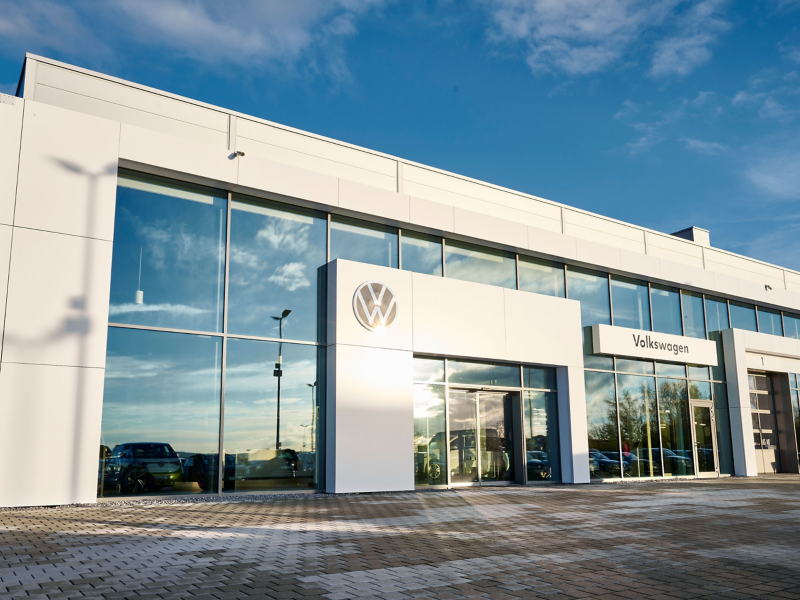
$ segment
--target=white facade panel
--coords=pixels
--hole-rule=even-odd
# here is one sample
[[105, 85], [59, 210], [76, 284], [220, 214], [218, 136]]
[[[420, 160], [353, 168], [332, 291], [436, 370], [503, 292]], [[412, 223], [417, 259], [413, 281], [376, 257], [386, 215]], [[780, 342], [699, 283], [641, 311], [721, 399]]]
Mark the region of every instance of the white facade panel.
[[117, 122], [149, 129], [178, 137], [182, 137], [193, 142], [227, 149], [228, 137], [227, 131], [222, 131], [134, 108], [111, 103], [91, 97], [43, 85], [38, 85], [35, 97], [37, 102]]
[[577, 239], [559, 232], [555, 232], [529, 226], [528, 229], [528, 248], [532, 251], [565, 259], [577, 260]]
[[13, 225], [15, 199], [16, 195], [18, 166], [21, 138], [24, 100], [15, 98], [15, 104], [0, 103], [0, 152], [0, 224]]
[[326, 492], [343, 493], [414, 490], [413, 356], [410, 351], [337, 344], [328, 348], [327, 449]]
[[597, 216], [564, 208], [564, 233], [581, 239], [641, 253], [645, 253], [644, 231], [638, 228], [613, 221]]
[[339, 179], [339, 207], [388, 219], [401, 222], [409, 222], [409, 197], [406, 195], [346, 180]]
[[714, 289], [714, 274], [707, 270], [693, 267], [666, 259], [661, 259], [660, 263], [662, 279], [679, 286], [682, 285], [703, 289]]
[[591, 241], [578, 237], [576, 242], [577, 254], [577, 260], [589, 264], [616, 270], [621, 269], [621, 254], [619, 248]]
[[582, 368], [564, 367], [557, 369], [558, 408], [559, 428], [560, 458], [562, 473], [562, 482], [567, 483], [589, 483], [590, 479], [588, 449], [588, 427], [587, 423], [584, 374]]
[[732, 329], [722, 331], [723, 347], [724, 351], [728, 401], [735, 475], [740, 476], [754, 476], [758, 474], [755, 450], [753, 443], [753, 434], [750, 404], [744, 331]]
[[5, 318], [9, 268], [11, 247], [12, 233], [13, 227], [6, 225], [0, 225], [0, 360], [2, 357], [2, 343]]
[[238, 158], [234, 158], [226, 148], [194, 143], [182, 138], [122, 123], [119, 148], [119, 158], [142, 164], [196, 176], [236, 185], [238, 177]]
[[6, 457], [0, 463], [0, 506], [37, 506], [95, 502], [97, 494], [98, 463], [104, 378], [104, 369], [5, 363], [0, 368], [0, 456]]
[[794, 292], [800, 292], [800, 274], [792, 271], [786, 270], [783, 272], [785, 273], [786, 289], [790, 290]]
[[704, 265], [703, 260], [703, 252], [702, 247], [689, 241], [685, 240], [669, 235], [646, 231], [645, 236], [647, 247], [647, 254], [654, 257], [667, 259], [679, 263], [702, 269]]
[[415, 352], [465, 357], [504, 360], [506, 351], [504, 305], [504, 289], [497, 287], [432, 276], [413, 273], [413, 348]]
[[39, 103], [28, 101], [25, 109], [15, 216], [15, 226], [108, 240], [113, 240], [120, 124]]
[[269, 192], [331, 206], [338, 206], [338, 180], [334, 177], [263, 159], [257, 156], [247, 155], [236, 160], [239, 164], [238, 183], [239, 191], [246, 193], [252, 190]]
[[20, 228], [15, 228], [11, 258], [3, 354], [3, 362], [43, 364], [103, 368], [105, 364], [112, 249], [112, 242]]
[[506, 347], [504, 358], [511, 361], [547, 365], [576, 367], [582, 369], [583, 361], [582, 333], [580, 315], [580, 303], [574, 300], [569, 300], [521, 291], [504, 289], [504, 312]]
[[472, 211], [454, 208], [454, 233], [524, 249], [528, 242], [527, 226], [521, 223], [517, 223]]
[[410, 195], [409, 200], [410, 216], [408, 221], [412, 224], [444, 232], [450, 232], [454, 231], [454, 208], [449, 205], [419, 198]]
[[656, 257], [626, 250], [620, 250], [620, 267], [622, 271], [630, 274], [657, 280], [661, 278], [661, 261]]
[[783, 288], [784, 284], [782, 269], [761, 263], [748, 258], [733, 255], [710, 248], [705, 248], [705, 262], [706, 268], [713, 271], [756, 282], [762, 286], [766, 284]]

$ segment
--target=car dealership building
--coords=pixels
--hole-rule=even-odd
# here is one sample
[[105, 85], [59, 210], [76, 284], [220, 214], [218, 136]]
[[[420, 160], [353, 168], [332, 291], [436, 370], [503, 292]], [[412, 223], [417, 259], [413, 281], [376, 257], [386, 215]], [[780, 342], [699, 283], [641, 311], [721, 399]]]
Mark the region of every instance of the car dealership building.
[[708, 231], [693, 226], [670, 235], [36, 56], [27, 55], [17, 96], [0, 96], [0, 299], [2, 330], [0, 362], [0, 506], [59, 505], [133, 496], [321, 491], [333, 493], [391, 491], [485, 485], [518, 485], [799, 473], [800, 273], [711, 247]]

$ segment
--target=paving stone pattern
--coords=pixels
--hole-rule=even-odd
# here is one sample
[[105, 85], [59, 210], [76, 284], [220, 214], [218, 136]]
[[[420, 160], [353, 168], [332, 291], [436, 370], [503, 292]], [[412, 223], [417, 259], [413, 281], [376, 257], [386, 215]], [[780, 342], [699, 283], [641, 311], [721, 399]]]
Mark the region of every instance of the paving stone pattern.
[[418, 493], [339, 496], [320, 495], [264, 501], [234, 499], [181, 503], [149, 503], [0, 510], [0, 598], [123, 598], [266, 599], [325, 598], [329, 599], [488, 598], [499, 600], [521, 598], [800, 598], [800, 476], [776, 476], [768, 478], [608, 485], [488, 488]]

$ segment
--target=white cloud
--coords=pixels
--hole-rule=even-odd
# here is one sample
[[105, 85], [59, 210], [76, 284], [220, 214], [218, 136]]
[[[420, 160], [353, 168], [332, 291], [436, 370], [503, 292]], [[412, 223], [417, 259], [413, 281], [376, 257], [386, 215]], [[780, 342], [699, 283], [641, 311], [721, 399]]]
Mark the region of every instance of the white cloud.
[[575, 76], [600, 72], [615, 65], [632, 46], [652, 30], [657, 30], [656, 36], [667, 36], [655, 44], [655, 52], [650, 72], [652, 76], [686, 75], [709, 60], [711, 56], [708, 46], [714, 43], [720, 33], [730, 26], [717, 15], [728, 0], [484, 0], [495, 25], [489, 37], [495, 42], [521, 45], [530, 68], [536, 73], [560, 72]]
[[745, 175], [750, 182], [763, 191], [778, 198], [793, 200], [800, 199], [800, 151], [794, 150], [773, 152], [759, 159], [746, 170]]
[[614, 116], [614, 118], [619, 120], [626, 119], [633, 117], [637, 115], [641, 112], [642, 107], [638, 104], [627, 98], [622, 104], [618, 112]]
[[722, 144], [714, 142], [707, 142], [691, 138], [681, 138], [681, 141], [685, 142], [687, 149], [693, 150], [702, 154], [714, 155], [728, 152], [730, 149], [726, 146]]
[[158, 304], [143, 304], [127, 303], [125, 304], [111, 304], [109, 310], [109, 315], [115, 315], [139, 313], [148, 313], [153, 312], [166, 313], [175, 316], [179, 315], [184, 316], [197, 316], [211, 312], [210, 310], [198, 308], [180, 304], [175, 305], [166, 303]]
[[743, 109], [753, 109], [758, 108], [758, 116], [762, 119], [771, 119], [786, 123], [794, 119], [800, 112], [797, 108], [787, 108], [786, 105], [797, 106], [797, 98], [800, 93], [800, 77], [796, 71], [790, 71], [781, 75], [776, 69], [766, 69], [749, 79], [747, 89], [737, 92], [731, 102], [733, 106]]
[[282, 287], [291, 292], [301, 288], [309, 287], [310, 283], [304, 274], [305, 264], [298, 262], [293, 262], [280, 266], [273, 275], [269, 277], [269, 281], [274, 283]]
[[687, 75], [710, 60], [712, 54], [709, 48], [718, 38], [719, 34], [730, 28], [730, 24], [719, 17], [719, 12], [727, 5], [727, 0], [702, 0], [684, 13], [679, 19], [678, 33], [657, 43], [650, 72], [652, 76]]

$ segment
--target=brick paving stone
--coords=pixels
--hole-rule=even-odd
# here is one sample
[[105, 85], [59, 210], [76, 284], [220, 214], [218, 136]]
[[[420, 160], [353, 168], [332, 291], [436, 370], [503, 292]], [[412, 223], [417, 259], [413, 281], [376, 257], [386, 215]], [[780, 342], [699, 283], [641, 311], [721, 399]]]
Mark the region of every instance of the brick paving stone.
[[319, 495], [262, 501], [237, 496], [158, 502], [149, 501], [63, 507], [0, 510], [0, 598], [53, 600], [77, 598], [159, 600], [163, 599], [224, 600], [359, 599], [512, 600], [534, 598], [637, 598], [657, 600], [692, 598], [800, 598], [800, 476], [783, 475], [752, 478], [581, 486], [505, 487], [417, 493], [337, 496]]

